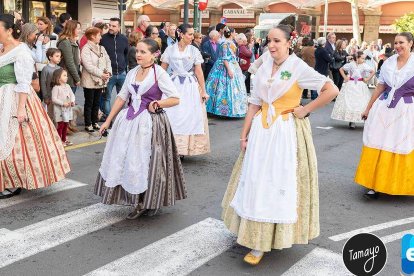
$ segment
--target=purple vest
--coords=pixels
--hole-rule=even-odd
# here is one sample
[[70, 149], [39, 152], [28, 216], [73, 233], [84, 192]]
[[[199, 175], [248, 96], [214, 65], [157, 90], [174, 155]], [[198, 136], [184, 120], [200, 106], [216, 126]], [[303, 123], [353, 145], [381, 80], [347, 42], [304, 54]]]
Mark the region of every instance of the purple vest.
[[[148, 108], [149, 104], [153, 101], [162, 99], [162, 92], [159, 87], [155, 69], [155, 65], [154, 67], [155, 83], [143, 94], [141, 96], [141, 103], [139, 109], [135, 113], [135, 111], [132, 105], [131, 100], [128, 104], [127, 118], [128, 120], [132, 120], [136, 118], [141, 112]], [[134, 89], [136, 94], [137, 92], [138, 94], [139, 85], [135, 84], [131, 84]], [[131, 98], [132, 94], [130, 91], [130, 96]]]
[[[398, 102], [403, 98], [405, 103], [409, 104], [413, 103], [414, 91], [414, 77], [410, 79], [404, 84], [399, 88], [395, 90], [394, 95], [392, 100], [388, 106], [390, 108], [395, 108]], [[384, 100], [388, 98], [388, 94], [392, 89], [389, 85], [385, 83], [386, 88], [380, 98], [380, 100]]]

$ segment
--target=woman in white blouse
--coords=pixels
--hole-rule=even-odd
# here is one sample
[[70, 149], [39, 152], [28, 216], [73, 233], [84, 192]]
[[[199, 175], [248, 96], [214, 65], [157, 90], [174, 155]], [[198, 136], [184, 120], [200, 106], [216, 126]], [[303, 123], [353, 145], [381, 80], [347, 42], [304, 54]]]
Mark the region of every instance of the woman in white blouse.
[[[338, 90], [328, 78], [318, 73], [294, 54], [291, 47], [294, 34], [290, 26], [280, 25], [270, 31], [268, 48], [271, 58], [265, 59], [263, 64], [257, 71], [240, 140], [242, 154], [236, 163], [222, 204], [223, 208], [222, 216], [225, 224], [231, 232], [236, 233], [238, 243], [252, 250], [243, 259], [248, 263], [254, 265], [259, 263], [265, 252], [275, 249], [289, 248], [294, 244], [305, 244], [319, 235], [319, 207], [316, 157], [312, 139], [310, 123], [306, 116], [311, 112], [327, 104], [338, 94]], [[304, 106], [299, 106], [303, 89], [317, 90], [320, 95], [313, 101]]]

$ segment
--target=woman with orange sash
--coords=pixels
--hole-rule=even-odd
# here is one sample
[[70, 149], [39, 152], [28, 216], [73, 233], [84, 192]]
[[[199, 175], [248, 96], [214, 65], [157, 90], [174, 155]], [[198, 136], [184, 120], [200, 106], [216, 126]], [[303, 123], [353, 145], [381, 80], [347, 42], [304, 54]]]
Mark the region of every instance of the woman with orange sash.
[[[271, 58], [267, 59], [257, 71], [246, 117], [240, 140], [242, 153], [235, 165], [222, 205], [224, 222], [230, 231], [236, 234], [238, 243], [252, 250], [243, 259], [248, 263], [254, 265], [258, 264], [266, 252], [276, 249], [288, 248], [295, 244], [305, 244], [319, 235], [319, 213], [317, 167], [316, 155], [312, 139], [310, 123], [307, 114], [328, 103], [338, 94], [338, 90], [328, 78], [318, 73], [292, 52], [291, 47], [296, 37], [290, 26], [280, 25], [270, 31], [268, 37], [270, 41], [268, 45]], [[303, 89], [316, 90], [320, 93], [319, 97], [305, 106], [299, 106]]]

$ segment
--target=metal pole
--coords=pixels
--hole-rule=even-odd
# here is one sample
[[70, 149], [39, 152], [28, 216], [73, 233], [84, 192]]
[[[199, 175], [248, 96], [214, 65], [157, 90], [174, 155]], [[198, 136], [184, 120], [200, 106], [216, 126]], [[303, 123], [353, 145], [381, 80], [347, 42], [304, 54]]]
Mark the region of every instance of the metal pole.
[[328, 0], [325, 0], [325, 4], [324, 17], [324, 37], [328, 36], [327, 35], [328, 18]]
[[188, 24], [189, 20], [189, 0], [184, 0], [184, 23], [187, 24]]
[[199, 32], [199, 26], [200, 10], [198, 8], [199, 0], [194, 0], [194, 10], [193, 25], [195, 32]]
[[119, 7], [120, 13], [121, 27], [120, 25], [121, 29], [121, 33], [125, 34], [125, 30], [124, 17], [124, 12], [123, 8], [124, 4], [124, 0], [119, 0]]

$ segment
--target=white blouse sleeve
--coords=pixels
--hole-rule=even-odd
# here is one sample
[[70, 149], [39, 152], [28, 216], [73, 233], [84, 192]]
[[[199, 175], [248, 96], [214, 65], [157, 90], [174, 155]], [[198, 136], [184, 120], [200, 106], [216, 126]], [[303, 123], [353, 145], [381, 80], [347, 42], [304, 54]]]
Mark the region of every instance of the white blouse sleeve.
[[253, 80], [253, 88], [249, 97], [248, 98], [248, 103], [250, 103], [258, 106], [262, 106], [262, 101], [260, 97], [258, 97], [257, 93], [254, 91], [256, 91], [255, 87], [258, 87], [258, 83], [259, 76], [256, 76]]
[[158, 66], [157, 65], [156, 74], [157, 72], [158, 85], [160, 89], [167, 98], [172, 98], [170, 97], [176, 98], [180, 98], [180, 96], [177, 90], [175, 85], [172, 81], [169, 75], [165, 70]]
[[325, 76], [319, 73], [305, 63], [303, 62], [302, 66], [307, 66], [302, 71], [298, 77], [298, 82], [299, 86], [303, 89], [315, 90], [319, 93], [323, 86], [328, 82], [333, 83], [332, 80]]
[[351, 68], [351, 63], [346, 63], [346, 64], [342, 66], [344, 67], [342, 67], [344, 71], [349, 72]]
[[192, 48], [194, 59], [194, 63], [195, 65], [199, 65], [204, 63], [204, 60], [201, 54], [200, 49], [199, 51], [196, 47], [192, 46]]
[[17, 84], [14, 89], [15, 92], [20, 93], [27, 93], [27, 94], [31, 93], [31, 83], [34, 71], [34, 61], [31, 55], [28, 51], [20, 51], [17, 55], [16, 60], [14, 64], [15, 76], [16, 76]]
[[135, 76], [139, 66], [136, 67], [128, 72], [124, 82], [120, 91], [117, 96], [118, 97], [122, 99], [123, 101], [127, 101], [129, 97], [128, 85], [131, 83], [132, 76]]
[[168, 64], [170, 63], [170, 59], [169, 54], [171, 48], [170, 46], [166, 48], [166, 49], [162, 55], [160, 59], [161, 62]]

